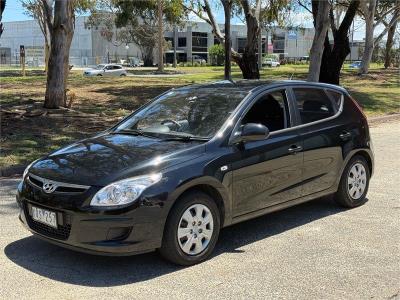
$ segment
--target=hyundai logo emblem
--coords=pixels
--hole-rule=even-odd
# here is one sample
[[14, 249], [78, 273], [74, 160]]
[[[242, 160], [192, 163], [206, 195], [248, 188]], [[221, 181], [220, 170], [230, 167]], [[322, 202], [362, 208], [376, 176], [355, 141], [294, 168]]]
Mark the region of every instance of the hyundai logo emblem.
[[57, 187], [57, 185], [52, 182], [48, 181], [44, 181], [46, 182], [43, 182], [43, 186], [42, 188], [45, 193], [51, 193], [55, 191]]

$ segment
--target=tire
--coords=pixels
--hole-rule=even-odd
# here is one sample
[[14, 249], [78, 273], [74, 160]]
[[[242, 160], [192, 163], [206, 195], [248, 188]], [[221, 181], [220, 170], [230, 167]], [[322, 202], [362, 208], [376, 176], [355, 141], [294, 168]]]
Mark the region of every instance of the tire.
[[125, 74], [121, 74], [120, 77], [125, 77], [127, 75]]
[[[352, 208], [360, 206], [366, 202], [366, 196], [368, 191], [370, 178], [370, 172], [368, 164], [365, 158], [359, 155], [356, 155], [350, 159], [344, 170], [340, 181], [338, 190], [334, 198], [337, 203], [342, 206], [348, 208]], [[354, 179], [351, 178], [353, 174]]]
[[[193, 191], [185, 194], [179, 199], [177, 203], [172, 209], [169, 215], [165, 226], [163, 239], [161, 248], [159, 250], [160, 254], [166, 259], [175, 264], [186, 266], [197, 264], [207, 259], [212, 254], [219, 236], [220, 226], [220, 214], [217, 206], [214, 200], [208, 195], [199, 191]], [[198, 223], [194, 227], [192, 222], [190, 225], [186, 220], [191, 220]], [[179, 237], [178, 228], [181, 228], [181, 233], [185, 233]], [[200, 226], [198, 221], [204, 221]], [[206, 236], [210, 237], [207, 240]], [[196, 212], [201, 216], [199, 217]]]
[[97, 74], [99, 75], [95, 75], [98, 76], [103, 76], [101, 74]]

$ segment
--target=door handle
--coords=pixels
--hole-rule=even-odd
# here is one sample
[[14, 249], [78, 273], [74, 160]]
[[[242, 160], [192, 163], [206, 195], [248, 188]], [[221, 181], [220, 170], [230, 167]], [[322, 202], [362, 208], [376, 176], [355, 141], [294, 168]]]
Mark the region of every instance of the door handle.
[[296, 153], [301, 151], [304, 148], [300, 147], [302, 146], [292, 145], [288, 150], [289, 153], [296, 154]]
[[343, 132], [338, 136], [342, 139], [345, 140], [351, 137], [351, 133], [347, 131], [345, 131]]

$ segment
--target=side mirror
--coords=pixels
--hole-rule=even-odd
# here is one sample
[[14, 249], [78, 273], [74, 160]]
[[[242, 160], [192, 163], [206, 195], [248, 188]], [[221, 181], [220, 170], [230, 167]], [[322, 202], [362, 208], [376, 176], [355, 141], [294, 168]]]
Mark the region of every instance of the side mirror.
[[270, 133], [268, 128], [265, 126], [261, 124], [252, 123], [248, 123], [248, 124], [243, 125], [239, 131], [235, 133], [234, 142], [234, 143], [238, 143], [252, 141], [257, 141], [264, 140], [268, 138]]

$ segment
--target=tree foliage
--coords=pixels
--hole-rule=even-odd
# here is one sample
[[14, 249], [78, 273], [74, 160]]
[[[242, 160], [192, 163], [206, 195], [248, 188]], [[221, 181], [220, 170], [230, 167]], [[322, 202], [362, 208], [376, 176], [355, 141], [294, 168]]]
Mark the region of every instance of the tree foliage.
[[209, 56], [213, 65], [217, 65], [220, 66], [224, 64], [225, 54], [225, 52], [223, 46], [220, 44], [213, 44], [208, 50]]

